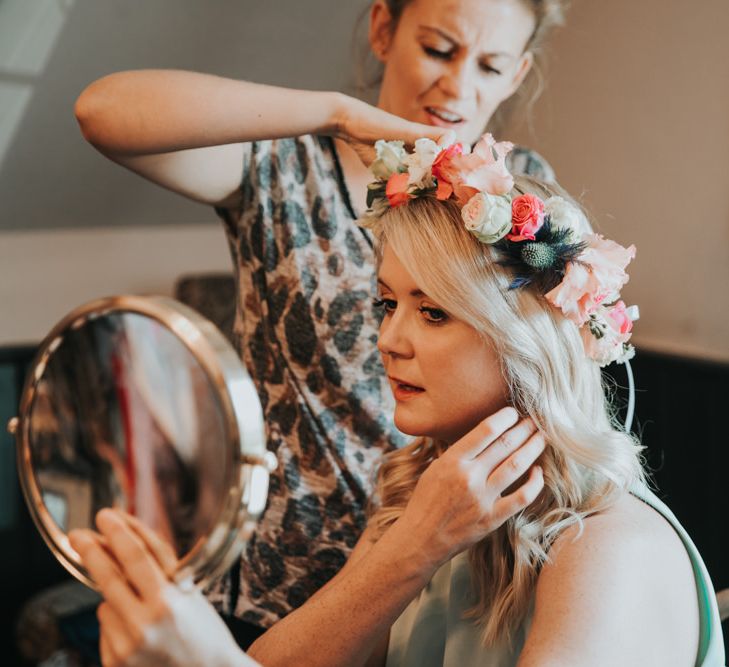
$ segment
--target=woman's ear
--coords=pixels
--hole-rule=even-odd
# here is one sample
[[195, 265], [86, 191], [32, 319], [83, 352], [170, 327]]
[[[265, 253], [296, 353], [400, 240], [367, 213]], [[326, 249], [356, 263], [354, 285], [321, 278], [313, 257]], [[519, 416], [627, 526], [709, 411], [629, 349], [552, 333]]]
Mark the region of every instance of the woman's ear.
[[369, 28], [368, 36], [371, 50], [374, 56], [382, 63], [386, 60], [394, 32], [393, 18], [387, 5], [384, 0], [375, 0], [370, 11]]
[[534, 61], [534, 57], [532, 51], [525, 51], [520, 57], [511, 85], [510, 95], [516, 92], [531, 69]]

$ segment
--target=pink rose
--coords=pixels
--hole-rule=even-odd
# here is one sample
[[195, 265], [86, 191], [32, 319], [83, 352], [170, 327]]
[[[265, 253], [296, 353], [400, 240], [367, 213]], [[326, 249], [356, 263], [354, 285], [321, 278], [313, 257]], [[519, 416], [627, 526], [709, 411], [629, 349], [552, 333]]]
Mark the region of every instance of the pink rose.
[[625, 304], [621, 299], [611, 307], [607, 309], [607, 315], [614, 325], [616, 330], [621, 334], [626, 334], [631, 332], [633, 327], [633, 322], [627, 312]]
[[566, 316], [580, 326], [584, 323], [603, 301], [616, 299], [620, 290], [628, 280], [628, 276], [624, 269], [635, 256], [635, 246], [625, 248], [594, 233], [583, 237], [589, 246], [578, 256], [577, 260], [567, 264], [564, 277], [561, 283], [545, 295], [548, 301], [561, 309]]
[[386, 187], [386, 195], [391, 207], [395, 207], [405, 203], [411, 198], [407, 191], [409, 183], [409, 176], [407, 172], [401, 173], [393, 173], [388, 179]]
[[514, 198], [512, 201], [512, 232], [505, 237], [509, 240], [514, 241], [534, 240], [536, 232], [540, 229], [544, 221], [544, 204], [541, 199], [531, 194], [525, 194]]
[[555, 306], [561, 309], [566, 317], [580, 326], [588, 319], [590, 313], [595, 310], [599, 302], [593, 297], [594, 286], [591, 281], [591, 275], [589, 267], [575, 262], [571, 262], [567, 264], [564, 276], [560, 284], [545, 295], [546, 299]]
[[[625, 347], [631, 336], [632, 322], [625, 311], [625, 304], [621, 301], [610, 308], [600, 306], [590, 315], [589, 319], [580, 330], [581, 335], [587, 356], [596, 361], [601, 367], [616, 361], [622, 362], [631, 356], [632, 346]], [[617, 319], [614, 315], [618, 315]]]

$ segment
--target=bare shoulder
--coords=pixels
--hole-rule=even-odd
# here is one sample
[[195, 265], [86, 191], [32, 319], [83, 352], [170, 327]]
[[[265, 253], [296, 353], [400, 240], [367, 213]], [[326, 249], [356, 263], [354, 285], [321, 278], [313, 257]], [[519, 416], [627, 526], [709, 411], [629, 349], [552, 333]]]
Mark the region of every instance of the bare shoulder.
[[545, 577], [558, 576], [568, 562], [572, 568], [608, 567], [628, 564], [629, 570], [640, 569], [641, 563], [657, 556], [664, 559], [673, 555], [680, 561], [688, 563], [688, 557], [679, 536], [665, 518], [654, 509], [629, 493], [624, 493], [616, 503], [606, 511], [586, 518], [582, 532], [577, 525], [570, 527], [555, 541], [550, 556], [550, 563], [543, 569]]
[[585, 520], [582, 532], [574, 525], [557, 539], [550, 552], [550, 562], [545, 565], [538, 578], [533, 621], [520, 662], [520, 666], [557, 664], [626, 665], [694, 665], [698, 643], [698, 610], [696, 588], [690, 560], [682, 542], [672, 526], [655, 510], [627, 492], [608, 510]]

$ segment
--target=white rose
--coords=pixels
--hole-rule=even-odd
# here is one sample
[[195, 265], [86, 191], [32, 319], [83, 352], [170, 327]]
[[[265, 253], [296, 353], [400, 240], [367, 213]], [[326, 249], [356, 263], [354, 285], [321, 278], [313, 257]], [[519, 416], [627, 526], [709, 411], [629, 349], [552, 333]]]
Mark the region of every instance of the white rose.
[[419, 163], [422, 167], [431, 167], [436, 157], [439, 153], [441, 149], [434, 141], [428, 138], [421, 138], [415, 141], [415, 149], [414, 154], [418, 157]]
[[570, 229], [575, 240], [580, 240], [584, 235], [592, 232], [588, 221], [580, 209], [560, 196], [553, 196], [546, 200], [544, 206], [545, 215], [550, 217], [552, 228], [557, 229]]
[[417, 188], [423, 188], [432, 186], [434, 184], [431, 172], [433, 162], [440, 151], [440, 149], [436, 143], [430, 139], [426, 138], [416, 139], [414, 152], [405, 158], [405, 163], [407, 164], [409, 176], [409, 184], [413, 185]]
[[466, 229], [472, 233], [481, 243], [493, 244], [503, 238], [512, 229], [512, 213], [511, 200], [508, 196], [500, 195], [493, 195], [483, 192], [479, 192], [469, 199], [461, 211], [462, 218], [465, 224]]
[[386, 180], [394, 173], [398, 172], [400, 167], [405, 162], [406, 154], [403, 141], [392, 141], [378, 140], [375, 144], [376, 154], [377, 156], [370, 169], [374, 176], [379, 179]]

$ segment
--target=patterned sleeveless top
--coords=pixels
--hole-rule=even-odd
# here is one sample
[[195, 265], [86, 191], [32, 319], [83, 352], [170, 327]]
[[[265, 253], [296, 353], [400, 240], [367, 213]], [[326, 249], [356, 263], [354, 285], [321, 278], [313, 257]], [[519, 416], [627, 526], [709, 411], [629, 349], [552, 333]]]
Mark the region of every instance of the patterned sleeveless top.
[[[268, 506], [238, 566], [207, 592], [219, 611], [267, 628], [305, 601], [342, 567], [365, 526], [367, 505], [381, 454], [406, 442], [392, 424], [393, 402], [376, 347], [379, 319], [371, 300], [376, 294], [375, 261], [372, 236], [358, 226], [331, 138], [306, 136], [297, 138], [255, 142], [246, 145], [240, 204], [235, 208], [215, 209], [225, 225], [238, 288], [234, 332], [240, 353], [257, 388], [262, 403], [268, 436], [268, 448], [278, 456], [278, 469], [271, 475]], [[550, 179], [551, 170], [537, 155], [523, 148], [512, 152], [511, 169]]]

